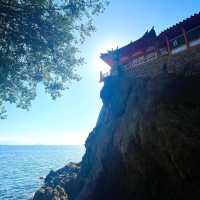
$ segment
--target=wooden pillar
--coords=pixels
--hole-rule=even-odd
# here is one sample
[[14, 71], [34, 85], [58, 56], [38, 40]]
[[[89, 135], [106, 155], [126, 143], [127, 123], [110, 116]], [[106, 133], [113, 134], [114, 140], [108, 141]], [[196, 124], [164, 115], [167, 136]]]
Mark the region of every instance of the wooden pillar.
[[186, 46], [187, 46], [187, 49], [189, 49], [190, 45], [189, 47], [189, 43], [186, 30], [183, 28], [181, 28], [184, 38]]
[[168, 54], [171, 55], [171, 51], [168, 37], [166, 35], [165, 37], [167, 48]]

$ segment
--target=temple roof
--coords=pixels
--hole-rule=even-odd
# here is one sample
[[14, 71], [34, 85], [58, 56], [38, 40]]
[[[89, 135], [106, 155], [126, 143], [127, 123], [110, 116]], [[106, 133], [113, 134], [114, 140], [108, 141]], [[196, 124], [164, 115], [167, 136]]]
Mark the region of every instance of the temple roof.
[[175, 25], [172, 26], [161, 32], [158, 37], [168, 36], [169, 38], [173, 38], [181, 34], [182, 34], [181, 29], [183, 28], [187, 31], [191, 29], [200, 25], [200, 12], [196, 14], [195, 14], [188, 18], [187, 18], [180, 22], [175, 24]]
[[165, 36], [166, 36], [170, 39], [174, 38], [182, 34], [182, 28], [183, 28], [187, 31], [192, 29], [200, 25], [200, 12], [196, 14], [195, 14], [188, 18], [170, 27], [163, 31], [157, 36], [156, 35], [154, 28], [153, 28], [149, 31], [146, 32], [142, 37], [135, 41], [130, 43], [129, 44], [125, 46], [115, 50], [109, 51], [107, 53], [101, 54], [101, 59], [102, 59], [108, 64], [112, 67], [113, 61], [113, 57], [117, 54], [122, 58], [128, 57], [134, 53], [134, 52], [141, 51], [145, 50], [147, 47], [152, 46], [161, 46], [165, 45]]
[[127, 45], [123, 47], [112, 51], [108, 51], [107, 53], [101, 54], [101, 58], [106, 62], [109, 64], [112, 64], [110, 63], [113, 58], [113, 56], [117, 53], [119, 53], [120, 57], [127, 56], [131, 54], [140, 50], [144, 50], [146, 47], [151, 46], [156, 43], [155, 42], [157, 37], [154, 28], [150, 29], [152, 30], [146, 32], [142, 37], [135, 41], [130, 43]]

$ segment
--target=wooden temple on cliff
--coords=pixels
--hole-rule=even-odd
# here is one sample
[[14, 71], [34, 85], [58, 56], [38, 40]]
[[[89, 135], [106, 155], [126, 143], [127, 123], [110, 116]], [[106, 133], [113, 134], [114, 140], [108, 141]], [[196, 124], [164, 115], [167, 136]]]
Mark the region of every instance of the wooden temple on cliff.
[[188, 50], [199, 45], [200, 45], [200, 12], [188, 18], [165, 30], [158, 35], [153, 28], [145, 33], [142, 37], [135, 41], [121, 48], [117, 48], [116, 50], [109, 51], [106, 53], [101, 54], [101, 59], [108, 64], [111, 68], [110, 73], [103, 74], [102, 72], [100, 75], [100, 81], [104, 81], [106, 77], [110, 76], [114, 76], [118, 74], [119, 69], [128, 72], [134, 72], [134, 69], [138, 68], [142, 65], [152, 62], [161, 57], [172, 56]]

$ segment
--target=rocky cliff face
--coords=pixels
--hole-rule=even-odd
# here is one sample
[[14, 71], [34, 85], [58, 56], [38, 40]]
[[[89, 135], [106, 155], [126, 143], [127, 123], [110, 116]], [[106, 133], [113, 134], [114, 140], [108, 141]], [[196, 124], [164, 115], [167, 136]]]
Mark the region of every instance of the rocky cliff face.
[[171, 199], [195, 199], [196, 196], [200, 198], [200, 169], [200, 95], [198, 91], [200, 84], [200, 80], [197, 75], [189, 76], [170, 74], [162, 74], [154, 79], [150, 79], [118, 78], [111, 78], [106, 81], [101, 93], [101, 97], [104, 104], [99, 120], [95, 128], [90, 134], [86, 142], [86, 153], [83, 159], [80, 174], [77, 180], [80, 184], [78, 192], [75, 199], [80, 200], [101, 200], [120, 199], [128, 200]]
[[200, 77], [198, 73], [175, 73], [169, 74], [165, 71], [157, 76], [149, 78], [135, 78], [132, 76], [124, 75], [120, 77], [111, 77], [107, 79], [101, 92], [101, 97], [103, 102], [103, 106], [96, 126], [89, 136], [86, 142], [86, 152], [81, 163], [81, 167], [72, 183], [69, 182], [62, 186], [67, 191], [70, 200], [155, 200], [200, 199], [200, 123]]

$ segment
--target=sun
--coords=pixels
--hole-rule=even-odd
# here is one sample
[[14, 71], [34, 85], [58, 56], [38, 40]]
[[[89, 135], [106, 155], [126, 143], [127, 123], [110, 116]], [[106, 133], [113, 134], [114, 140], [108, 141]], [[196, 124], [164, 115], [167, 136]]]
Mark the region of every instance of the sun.
[[93, 53], [93, 64], [95, 68], [98, 72], [106, 73], [106, 72], [110, 71], [110, 66], [101, 59], [100, 56], [101, 53], [105, 53], [109, 50], [112, 50], [112, 48], [116, 48], [117, 46], [117, 42], [115, 41], [106, 41], [108, 42], [103, 42], [96, 47], [94, 52]]

